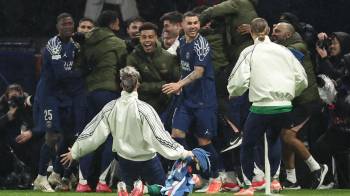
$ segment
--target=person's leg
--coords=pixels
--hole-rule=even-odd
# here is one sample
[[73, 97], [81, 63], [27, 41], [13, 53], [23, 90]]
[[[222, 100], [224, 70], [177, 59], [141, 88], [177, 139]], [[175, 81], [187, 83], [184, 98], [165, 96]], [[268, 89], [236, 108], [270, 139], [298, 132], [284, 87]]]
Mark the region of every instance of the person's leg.
[[264, 163], [265, 162], [264, 157], [264, 137], [260, 138], [256, 145], [254, 149], [254, 170], [254, 175], [252, 183], [252, 186], [257, 190], [261, 190], [265, 188], [265, 182]]
[[108, 172], [109, 172], [112, 160], [114, 159], [112, 149], [113, 139], [111, 135], [109, 135], [106, 141], [103, 145], [102, 155], [101, 162], [100, 174], [99, 179], [99, 183], [107, 184], [106, 183], [106, 179]]
[[276, 176], [276, 172], [278, 174], [280, 173], [278, 172], [281, 162], [281, 154], [282, 150], [280, 136], [280, 132], [281, 128], [277, 126], [276, 130], [273, 128], [268, 129], [267, 131], [268, 149], [268, 153], [270, 164], [271, 176], [275, 176], [278, 179], [279, 176]]
[[42, 146], [41, 150], [40, 150], [39, 169], [38, 175], [46, 176], [47, 174], [47, 170], [50, 160], [54, 160], [56, 156], [56, 148], [62, 136], [60, 133], [51, 132], [47, 132], [45, 135], [45, 142]]
[[345, 124], [341, 124], [343, 125], [339, 125], [331, 126], [332, 130], [331, 128], [327, 133], [327, 138], [329, 142], [327, 146], [334, 158], [339, 188], [349, 188], [350, 186], [350, 145], [349, 141], [350, 141], [349, 125]]
[[180, 144], [186, 149], [188, 149], [188, 147], [186, 141], [186, 134], [193, 119], [193, 115], [189, 112], [187, 108], [181, 105], [175, 109], [173, 120], [172, 131], [171, 136], [173, 137], [172, 138]]
[[34, 189], [37, 190], [41, 190], [47, 192], [54, 192], [54, 191], [50, 185], [47, 178], [47, 169], [49, 165], [50, 160], [55, 160], [56, 154], [57, 154], [56, 149], [57, 145], [59, 142], [62, 136], [60, 133], [52, 132], [46, 132], [45, 139], [45, 141], [40, 151], [39, 167], [38, 171], [38, 175], [35, 180], [34, 183]]
[[210, 158], [211, 168], [211, 172], [210, 177], [213, 178], [217, 178], [218, 176], [218, 172], [224, 169], [222, 164], [220, 164], [221, 162], [220, 157], [215, 148], [213, 144], [211, 139], [217, 135], [217, 112], [216, 108], [202, 108], [198, 109], [194, 109], [193, 112], [195, 120], [196, 130], [196, 134], [198, 142], [199, 147], [205, 150], [210, 153], [209, 160]]
[[283, 160], [286, 171], [286, 177], [287, 181], [292, 182], [290, 183], [295, 183], [297, 182], [295, 166], [295, 154], [291, 146], [290, 146], [284, 142], [283, 143], [283, 148], [282, 152]]
[[242, 169], [243, 173], [247, 179], [245, 182], [246, 185], [250, 186], [254, 173], [253, 174], [254, 166], [254, 148], [256, 145], [259, 139], [262, 138], [263, 134], [267, 128], [266, 123], [268, 119], [266, 116], [253, 113], [250, 113], [245, 123], [243, 134], [243, 140], [242, 142], [240, 156]]
[[[282, 135], [283, 140], [289, 147], [289, 149], [291, 149], [299, 156], [305, 161], [309, 168], [311, 172], [316, 170], [320, 168], [319, 164], [314, 162], [316, 161], [314, 159], [312, 156], [309, 151], [305, 146], [297, 137], [297, 132], [296, 132], [292, 129], [284, 129]], [[294, 166], [294, 164], [289, 162], [290, 166]], [[286, 157], [287, 159], [285, 160], [288, 160], [292, 158]], [[293, 168], [289, 168], [287, 169], [291, 169]]]
[[[106, 104], [114, 99], [115, 99], [120, 96], [117, 92], [97, 90], [96, 91], [90, 92], [87, 97], [88, 109], [88, 113], [87, 122], [89, 122]], [[94, 157], [94, 153], [82, 157], [79, 161], [80, 166], [79, 169], [79, 183], [85, 185], [83, 184], [87, 184], [87, 180], [93, 172], [92, 170], [91, 172], [91, 165], [93, 161]], [[98, 175], [99, 175], [99, 179], [100, 177], [105, 179], [107, 173], [104, 173], [107, 169], [110, 164], [111, 160], [113, 160], [113, 154], [108, 152], [111, 152], [111, 145], [109, 144], [108, 143], [109, 147], [101, 147], [105, 149], [101, 159], [101, 164], [103, 163], [103, 166], [101, 165], [101, 170]], [[108, 164], [106, 163], [109, 162]]]
[[292, 125], [286, 128], [282, 129], [281, 135], [284, 145], [283, 156], [286, 168], [287, 180], [285, 183], [286, 189], [288, 185], [292, 188], [299, 187], [297, 184], [295, 166], [295, 157], [294, 153], [296, 153], [301, 159], [305, 161], [311, 172], [318, 170], [321, 168], [317, 161], [312, 156], [307, 148], [304, 144], [298, 137], [297, 133], [305, 133], [309, 132], [308, 128], [310, 127], [309, 125], [312, 121], [312, 116], [320, 112], [320, 104], [317, 102], [295, 106], [290, 114], [290, 124]]
[[117, 155], [115, 155], [115, 157], [118, 161], [120, 169], [120, 177], [121, 181], [125, 182], [129, 191], [131, 190], [133, 186], [133, 182], [141, 178], [141, 172], [143, 165], [144, 161], [133, 161], [125, 159]]
[[227, 111], [226, 115], [228, 119], [232, 123], [235, 125], [240, 132], [243, 129], [244, 125], [245, 122], [249, 113], [249, 109], [250, 105], [248, 97], [248, 92], [247, 92], [241, 96], [234, 98], [229, 100], [227, 106]]
[[40, 130], [45, 131], [45, 140], [40, 151], [39, 170], [38, 174], [42, 176], [47, 176], [47, 168], [51, 159], [53, 162], [57, 152], [56, 150], [58, 144], [61, 140], [62, 136], [60, 131], [62, 131], [61, 124], [60, 112], [59, 108], [60, 102], [57, 98], [53, 97], [48, 97], [44, 105], [42, 110], [40, 110], [39, 117], [39, 121], [38, 119], [39, 124], [38, 126]]
[[147, 184], [152, 185], [154, 184], [163, 185], [165, 184], [166, 177], [160, 161], [158, 156], [156, 156], [156, 157], [148, 161], [145, 161], [144, 165], [142, 168], [142, 173], [141, 177]]

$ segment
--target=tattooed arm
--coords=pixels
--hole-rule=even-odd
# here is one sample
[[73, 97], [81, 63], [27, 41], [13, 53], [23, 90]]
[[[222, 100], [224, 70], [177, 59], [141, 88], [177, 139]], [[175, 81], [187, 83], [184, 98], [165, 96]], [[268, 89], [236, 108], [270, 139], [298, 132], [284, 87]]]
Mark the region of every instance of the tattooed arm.
[[202, 77], [204, 73], [204, 67], [200, 66], [194, 66], [194, 70], [188, 75], [186, 77], [175, 83], [170, 83], [163, 85], [162, 90], [162, 92], [168, 94], [175, 93], [179, 93], [181, 89], [181, 88], [185, 86]]

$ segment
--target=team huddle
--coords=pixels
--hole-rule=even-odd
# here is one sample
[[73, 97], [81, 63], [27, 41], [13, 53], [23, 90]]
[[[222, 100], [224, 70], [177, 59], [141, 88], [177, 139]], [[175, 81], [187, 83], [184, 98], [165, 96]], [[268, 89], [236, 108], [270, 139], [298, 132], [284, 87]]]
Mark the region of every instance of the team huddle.
[[[317, 161], [298, 137], [298, 132], [308, 125], [313, 115], [321, 112], [322, 104], [317, 87], [316, 75], [305, 44], [293, 25], [284, 20], [273, 26], [272, 32], [266, 20], [257, 16], [252, 1], [227, 1], [205, 9], [200, 8], [181, 14], [177, 12], [166, 13], [162, 18], [164, 28], [159, 38], [157, 25], [136, 17], [127, 24], [129, 39], [124, 41], [115, 35], [119, 30], [118, 13], [108, 10], [102, 12], [96, 23], [86, 17], [79, 22], [78, 32], [74, 32], [74, 18], [68, 13], [61, 13], [57, 18], [58, 34], [49, 40], [43, 52], [43, 64], [33, 103], [34, 126], [33, 131], [44, 133], [45, 141], [41, 147], [38, 174], [34, 182], [34, 189], [46, 192], [69, 191], [73, 173], [79, 173], [79, 179], [75, 191], [80, 192], [113, 192], [107, 179], [112, 177], [111, 168], [116, 168], [118, 195], [173, 195], [189, 194], [194, 189], [201, 192], [216, 193], [224, 190], [237, 192], [234, 195], [254, 195], [254, 191], [266, 188], [262, 143], [265, 132], [268, 145], [271, 178], [270, 187], [273, 192], [280, 192], [283, 188], [299, 189], [295, 168], [295, 153], [303, 159], [311, 173], [311, 188], [316, 189], [321, 186], [328, 171], [328, 166]], [[186, 181], [179, 180], [169, 188], [166, 182], [174, 176], [171, 169], [177, 159], [190, 169], [183, 174]], [[234, 19], [228, 17], [224, 20], [214, 14], [230, 12], [237, 14]], [[280, 165], [286, 170], [286, 179], [280, 184]], [[91, 175], [98, 172], [96, 188], [92, 188]], [[203, 167], [194, 167], [208, 163], [210, 169], [203, 171]], [[47, 170], [51, 163], [53, 170], [49, 177]], [[228, 159], [240, 162], [225, 164]], [[228, 147], [224, 146], [225, 141], [232, 141]], [[222, 24], [226, 29], [216, 28]]]

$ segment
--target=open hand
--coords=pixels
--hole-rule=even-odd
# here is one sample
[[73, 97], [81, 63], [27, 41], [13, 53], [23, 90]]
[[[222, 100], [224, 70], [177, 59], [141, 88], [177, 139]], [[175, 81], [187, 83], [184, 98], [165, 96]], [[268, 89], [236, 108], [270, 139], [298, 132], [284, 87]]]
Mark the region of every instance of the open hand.
[[73, 161], [73, 158], [71, 152], [71, 148], [68, 148], [69, 152], [68, 152], [64, 154], [60, 155], [61, 159], [61, 161], [59, 161], [63, 164], [61, 165], [67, 165], [67, 167], [69, 167]]
[[7, 111], [7, 116], [10, 122], [11, 121], [15, 119], [15, 115], [17, 110], [17, 107], [11, 107], [10, 105], [8, 112]]
[[175, 94], [179, 94], [181, 90], [181, 85], [178, 83], [167, 83], [169, 84], [164, 84], [162, 87], [162, 92], [166, 94], [170, 94], [174, 93]]
[[326, 49], [324, 48], [320, 48], [317, 44], [316, 46], [316, 50], [320, 57], [323, 58], [327, 57], [328, 55], [328, 53]]
[[250, 24], [241, 24], [241, 25], [237, 27], [236, 31], [240, 33], [241, 35], [250, 34], [251, 29]]
[[15, 138], [15, 141], [20, 144], [24, 143], [31, 139], [32, 137], [32, 131], [28, 130], [26, 131], [24, 131], [19, 135]]

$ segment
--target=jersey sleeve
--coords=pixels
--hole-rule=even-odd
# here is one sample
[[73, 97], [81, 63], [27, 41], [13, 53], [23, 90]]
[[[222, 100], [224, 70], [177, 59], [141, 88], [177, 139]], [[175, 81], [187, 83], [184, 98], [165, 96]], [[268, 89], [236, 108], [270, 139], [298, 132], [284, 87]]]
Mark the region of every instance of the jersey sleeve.
[[200, 66], [204, 67], [204, 70], [209, 64], [210, 66], [210, 48], [209, 44], [205, 38], [201, 36], [199, 36], [194, 42], [194, 49], [193, 49], [195, 54], [194, 55], [194, 66]]

